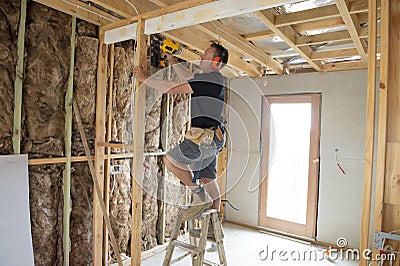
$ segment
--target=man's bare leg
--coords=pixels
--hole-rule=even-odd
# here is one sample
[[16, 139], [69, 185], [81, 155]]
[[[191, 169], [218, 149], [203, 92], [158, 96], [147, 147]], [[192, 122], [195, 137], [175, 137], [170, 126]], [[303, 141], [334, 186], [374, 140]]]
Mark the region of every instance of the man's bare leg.
[[184, 184], [192, 189], [193, 189], [198, 186], [197, 185], [192, 183], [192, 180], [193, 176], [191, 171], [188, 166], [182, 165], [176, 162], [170, 157], [168, 155], [164, 155], [163, 158], [164, 163], [168, 170], [176, 175], [181, 181]]
[[220, 192], [216, 179], [206, 178], [201, 178], [201, 179], [208, 194], [212, 197], [213, 201], [211, 208], [215, 209], [219, 212], [220, 212], [220, 208], [221, 198]]

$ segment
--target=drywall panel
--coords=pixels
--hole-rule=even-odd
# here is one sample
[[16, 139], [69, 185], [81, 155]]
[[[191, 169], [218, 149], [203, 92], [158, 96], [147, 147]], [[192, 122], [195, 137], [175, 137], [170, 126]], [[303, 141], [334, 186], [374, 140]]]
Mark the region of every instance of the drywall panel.
[[0, 156], [0, 240], [0, 265], [34, 265], [31, 231], [29, 208], [29, 191], [28, 168], [28, 159], [27, 155], [13, 155], [11, 156]]
[[[261, 114], [261, 105], [260, 94], [271, 95], [306, 93], [322, 93], [321, 119], [320, 170], [320, 176], [317, 224], [317, 240], [335, 244], [338, 237], [346, 238], [350, 246], [357, 247], [359, 243], [363, 186], [363, 166], [365, 139], [365, 121], [367, 74], [366, 70], [353, 71], [326, 73], [314, 73], [268, 77], [266, 87], [264, 78], [255, 79], [241, 78], [231, 80], [231, 89], [242, 94], [258, 98], [253, 100], [255, 113]], [[248, 191], [247, 186], [254, 176], [244, 174], [234, 189], [228, 192], [228, 199], [235, 199], [234, 203], [244, 207], [237, 212], [227, 209], [227, 219], [254, 225], [258, 224], [258, 189], [254, 192]], [[235, 116], [230, 115], [229, 130], [232, 134], [240, 136], [242, 130]], [[231, 173], [237, 173], [238, 165], [234, 163], [247, 159], [238, 155], [228, 166], [228, 184], [231, 184]], [[335, 148], [339, 149], [338, 158], [346, 174], [342, 174], [335, 164]], [[236, 100], [232, 97], [230, 102], [231, 108], [240, 114], [242, 112], [241, 107]], [[259, 124], [249, 122], [247, 128], [256, 127], [257, 136], [251, 137], [260, 140]], [[232, 142], [232, 154], [234, 154], [235, 142]], [[248, 171], [259, 174], [259, 169], [255, 171]]]

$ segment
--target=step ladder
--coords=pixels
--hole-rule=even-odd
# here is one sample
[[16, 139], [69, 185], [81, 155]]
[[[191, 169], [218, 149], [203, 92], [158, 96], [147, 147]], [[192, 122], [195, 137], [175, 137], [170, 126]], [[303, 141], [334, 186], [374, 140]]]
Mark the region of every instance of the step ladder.
[[[207, 210], [200, 215], [201, 223], [200, 233], [197, 239], [189, 231], [190, 239], [190, 244], [177, 240], [178, 235], [183, 219], [184, 208], [179, 208], [178, 216], [172, 233], [171, 240], [168, 246], [164, 259], [163, 266], [169, 266], [179, 261], [189, 255], [192, 255], [192, 266], [202, 266], [204, 265], [223, 266], [227, 265], [223, 243], [223, 236], [222, 227], [217, 210], [213, 209]], [[219, 258], [219, 264], [209, 261], [204, 259], [206, 244], [207, 241], [211, 241], [217, 245]], [[185, 254], [173, 260], [172, 257], [175, 247], [178, 247], [187, 251]], [[214, 238], [207, 238], [209, 226], [213, 226]], [[189, 224], [189, 230], [194, 230], [193, 225], [194, 219], [188, 220]]]

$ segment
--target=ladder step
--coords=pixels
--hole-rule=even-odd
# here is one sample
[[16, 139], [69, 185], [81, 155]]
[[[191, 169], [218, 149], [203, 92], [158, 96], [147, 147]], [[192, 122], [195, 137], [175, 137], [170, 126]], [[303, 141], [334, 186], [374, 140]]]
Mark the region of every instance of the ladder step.
[[194, 246], [184, 242], [176, 240], [174, 240], [170, 243], [173, 244], [175, 246], [179, 247], [188, 251], [192, 253], [197, 254], [199, 253], [198, 247]]
[[207, 265], [208, 266], [219, 266], [221, 265], [207, 260], [205, 259], [204, 258], [203, 264]]

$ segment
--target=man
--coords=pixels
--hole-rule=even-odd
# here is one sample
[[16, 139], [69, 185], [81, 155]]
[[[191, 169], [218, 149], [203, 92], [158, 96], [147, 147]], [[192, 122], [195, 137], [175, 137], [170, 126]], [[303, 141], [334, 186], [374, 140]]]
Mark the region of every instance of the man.
[[[189, 71], [181, 64], [177, 64], [176, 59], [169, 54], [165, 54], [166, 58], [170, 62], [181, 81], [157, 80], [147, 76], [142, 68], [135, 68], [133, 72], [136, 79], [153, 88], [162, 92], [171, 94], [192, 93], [191, 106], [191, 123], [192, 129], [185, 137], [184, 141], [165, 155], [163, 159], [167, 169], [175, 174], [181, 181], [185, 185], [190, 187], [194, 195], [198, 197], [197, 201], [206, 202], [209, 193], [213, 200], [211, 207], [220, 212], [220, 192], [216, 180], [216, 157], [218, 153], [223, 147], [225, 143], [225, 131], [223, 126], [224, 92], [224, 79], [219, 70], [228, 60], [228, 52], [223, 46], [213, 43], [205, 51], [200, 58], [200, 67], [203, 73], [199, 74], [194, 74]], [[196, 184], [197, 178], [201, 179], [201, 185]], [[203, 192], [205, 187], [207, 193]]]

